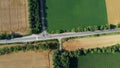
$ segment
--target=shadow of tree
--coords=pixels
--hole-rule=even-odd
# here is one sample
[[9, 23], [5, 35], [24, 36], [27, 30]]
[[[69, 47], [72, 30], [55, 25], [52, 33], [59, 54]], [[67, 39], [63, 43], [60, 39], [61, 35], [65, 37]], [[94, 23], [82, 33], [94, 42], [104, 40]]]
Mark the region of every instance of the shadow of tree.
[[78, 68], [78, 61], [77, 57], [74, 57], [70, 58], [70, 66], [68, 67], [73, 68]]
[[[46, 11], [48, 8], [46, 4], [46, 0], [42, 0], [43, 3], [42, 3], [43, 4], [43, 12], [44, 12], [44, 25], [45, 25], [45, 27], [47, 29], [47, 11]], [[38, 1], [40, 2], [41, 5], [41, 0]], [[40, 16], [41, 16], [41, 15]], [[42, 18], [41, 18], [42, 19]], [[42, 20], [41, 21], [42, 21]]]

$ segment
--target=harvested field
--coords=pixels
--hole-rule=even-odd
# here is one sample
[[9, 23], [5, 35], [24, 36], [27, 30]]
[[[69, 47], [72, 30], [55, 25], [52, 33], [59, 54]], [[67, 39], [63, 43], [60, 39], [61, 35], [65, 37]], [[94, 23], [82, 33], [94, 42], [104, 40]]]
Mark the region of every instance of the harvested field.
[[24, 34], [28, 34], [30, 32], [28, 18], [28, 7], [27, 0], [0, 0], [0, 33], [4, 33], [5, 32], [9, 33], [13, 32], [18, 33], [24, 35]]
[[[44, 51], [36, 52], [30, 51], [28, 52], [22, 52], [10, 54], [6, 55], [0, 56], [0, 68], [48, 68], [52, 68], [52, 54], [49, 55], [49, 59], [48, 56], [49, 51]], [[50, 63], [49, 65], [49, 61], [50, 59]], [[49, 66], [50, 64], [50, 67]]]
[[111, 24], [116, 24], [120, 23], [120, 3], [119, 5], [120, 1], [120, 0], [106, 0], [107, 11], [108, 15], [108, 23]]
[[120, 35], [108, 35], [110, 36], [106, 36], [94, 37], [82, 38], [69, 40], [63, 43], [63, 48], [67, 50], [75, 50], [81, 48], [85, 48], [86, 49], [90, 48], [103, 47], [110, 46], [115, 44], [120, 43]]

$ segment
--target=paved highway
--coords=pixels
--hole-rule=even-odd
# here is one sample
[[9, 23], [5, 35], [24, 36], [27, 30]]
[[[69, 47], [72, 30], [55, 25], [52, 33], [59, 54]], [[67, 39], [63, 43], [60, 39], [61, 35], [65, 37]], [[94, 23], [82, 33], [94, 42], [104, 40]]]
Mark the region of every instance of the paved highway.
[[0, 40], [0, 44], [3, 43], [12, 43], [21, 42], [25, 42], [38, 41], [45, 40], [54, 39], [58, 39], [58, 40], [62, 38], [72, 37], [83, 36], [91, 35], [98, 34], [110, 33], [115, 32], [120, 32], [120, 28], [116, 29], [110, 30], [105, 30], [99, 31], [101, 30], [90, 32], [92, 31], [84, 32], [78, 32], [74, 33], [76, 32], [71, 33], [67, 33], [57, 34], [51, 34], [43, 35], [42, 33], [39, 35], [33, 35], [19, 38], [16, 38], [8, 40]]

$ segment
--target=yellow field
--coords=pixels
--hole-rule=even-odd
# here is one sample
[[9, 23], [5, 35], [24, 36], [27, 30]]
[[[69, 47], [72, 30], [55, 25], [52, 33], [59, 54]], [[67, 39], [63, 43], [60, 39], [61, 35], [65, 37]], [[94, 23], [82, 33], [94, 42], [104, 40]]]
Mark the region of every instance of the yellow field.
[[28, 18], [28, 7], [27, 0], [0, 0], [0, 33], [4, 33], [5, 32], [9, 33], [13, 32], [21, 34], [25, 35], [23, 34], [28, 34], [30, 32]]
[[106, 4], [108, 16], [108, 20], [109, 24], [116, 24], [120, 23], [120, 0], [106, 0]]
[[85, 48], [86, 49], [90, 48], [103, 47], [110, 46], [116, 44], [118, 44], [119, 43], [120, 45], [120, 35], [110, 35], [108, 36], [95, 37], [81, 38], [77, 39], [69, 40], [63, 43], [63, 48], [67, 50], [71, 50], [69, 51], [74, 50], [81, 48]]
[[51, 53], [49, 54], [48, 55], [49, 51], [44, 51], [36, 52], [30, 51], [28, 52], [22, 52], [10, 54], [6, 55], [0, 56], [0, 68], [52, 68], [52, 54]]

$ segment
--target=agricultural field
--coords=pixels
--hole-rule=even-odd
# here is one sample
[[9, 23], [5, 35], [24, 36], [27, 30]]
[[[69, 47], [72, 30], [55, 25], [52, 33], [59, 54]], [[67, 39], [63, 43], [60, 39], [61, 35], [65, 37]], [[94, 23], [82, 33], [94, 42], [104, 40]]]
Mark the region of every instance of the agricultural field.
[[76, 28], [80, 26], [86, 26], [99, 25], [103, 25], [108, 23], [107, 18], [107, 12], [106, 7], [105, 0], [74, 0], [76, 1], [72, 0], [46, 0], [46, 6], [47, 20], [48, 28], [47, 26], [48, 31], [63, 30], [69, 30], [73, 28]]
[[78, 68], [119, 68], [120, 66], [120, 62], [119, 64], [120, 58], [119, 59], [120, 54], [118, 53], [114, 53], [116, 54], [91, 54], [84, 56], [80, 56], [78, 62]]
[[52, 53], [48, 51], [40, 51], [36, 52], [32, 51], [27, 51], [29, 52], [22, 52], [9, 54], [1, 56], [0, 57], [0, 68], [52, 68]]
[[28, 7], [27, 0], [0, 0], [0, 33], [5, 33], [3, 32], [9, 33], [13, 32], [18, 33], [23, 35], [28, 34], [29, 34], [30, 30], [29, 28], [28, 15]]
[[108, 23], [111, 24], [115, 24], [115, 25], [119, 23], [120, 23], [120, 3], [119, 5], [120, 1], [120, 0], [106, 0], [107, 11], [108, 19]]
[[69, 40], [64, 42], [63, 45], [63, 49], [71, 51], [73, 51], [77, 49], [83, 48], [86, 49], [100, 47], [105, 47], [110, 46], [116, 44], [120, 44], [120, 35], [109, 35], [107, 36], [93, 37], [82, 38], [74, 39]]

